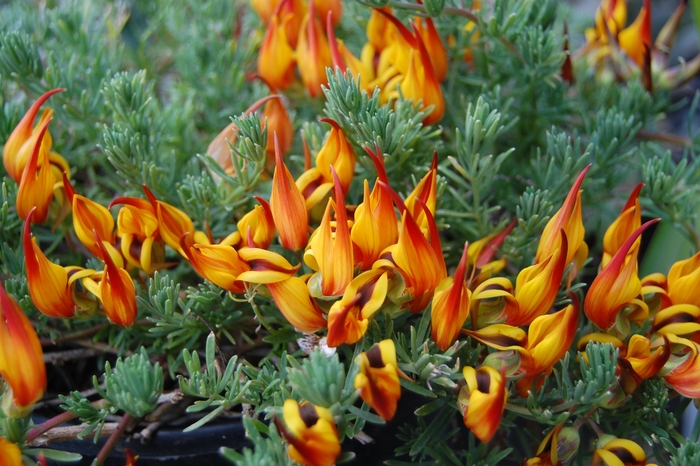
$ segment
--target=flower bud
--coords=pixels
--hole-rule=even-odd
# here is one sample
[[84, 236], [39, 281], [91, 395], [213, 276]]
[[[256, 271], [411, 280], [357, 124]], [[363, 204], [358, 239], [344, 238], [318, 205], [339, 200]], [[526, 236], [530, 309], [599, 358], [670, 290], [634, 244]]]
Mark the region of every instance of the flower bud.
[[512, 376], [517, 372], [520, 367], [521, 359], [519, 353], [513, 350], [509, 350], [507, 351], [497, 351], [489, 354], [484, 360], [482, 365], [491, 367], [497, 370], [501, 370], [503, 368], [505, 376], [508, 377]]
[[557, 447], [557, 453], [560, 462], [565, 463], [574, 457], [578, 451], [580, 444], [580, 435], [577, 428], [572, 427], [563, 427], [558, 434]]

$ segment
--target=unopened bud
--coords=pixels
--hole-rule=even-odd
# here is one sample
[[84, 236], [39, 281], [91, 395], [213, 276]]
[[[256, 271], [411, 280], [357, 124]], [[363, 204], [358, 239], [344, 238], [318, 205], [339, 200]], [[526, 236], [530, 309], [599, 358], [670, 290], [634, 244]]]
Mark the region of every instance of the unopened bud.
[[563, 427], [558, 435], [557, 444], [557, 451], [559, 459], [562, 463], [564, 463], [574, 458], [579, 448], [580, 442], [580, 436], [578, 430], [572, 427]]
[[617, 383], [616, 385], [605, 393], [605, 399], [599, 403], [599, 406], [604, 409], [614, 409], [623, 405], [626, 403], [628, 396]]
[[603, 449], [609, 442], [617, 439], [618, 437], [615, 436], [610, 434], [604, 434], [600, 436], [596, 442], [596, 450]]
[[513, 350], [509, 350], [507, 351], [497, 351], [490, 354], [484, 359], [483, 365], [489, 366], [499, 371], [500, 371], [503, 366], [506, 378], [512, 376], [520, 367], [520, 361], [521, 361], [519, 353]]

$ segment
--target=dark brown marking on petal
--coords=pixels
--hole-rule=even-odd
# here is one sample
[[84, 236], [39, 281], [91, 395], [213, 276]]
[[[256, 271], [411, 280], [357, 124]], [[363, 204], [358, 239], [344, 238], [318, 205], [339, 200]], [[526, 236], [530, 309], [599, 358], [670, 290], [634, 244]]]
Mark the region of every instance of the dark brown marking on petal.
[[382, 356], [381, 351], [378, 345], [374, 345], [371, 349], [366, 352], [367, 357], [371, 368], [383, 368], [385, 365]]
[[692, 323], [696, 322], [696, 318], [690, 314], [685, 312], [681, 312], [676, 314], [670, 315], [665, 319], [661, 320], [658, 324], [653, 327], [655, 331], [668, 325], [682, 323]]
[[639, 463], [639, 460], [633, 456], [633, 454], [628, 450], [622, 447], [617, 447], [609, 450], [610, 452], [614, 454], [626, 465], [635, 465]]
[[477, 370], [476, 373], [477, 387], [480, 392], [485, 393], [489, 393], [490, 388], [491, 378], [489, 373], [485, 371]]
[[308, 403], [299, 406], [299, 413], [302, 420], [308, 428], [312, 427], [316, 424], [319, 419], [316, 409], [314, 405], [310, 403]]

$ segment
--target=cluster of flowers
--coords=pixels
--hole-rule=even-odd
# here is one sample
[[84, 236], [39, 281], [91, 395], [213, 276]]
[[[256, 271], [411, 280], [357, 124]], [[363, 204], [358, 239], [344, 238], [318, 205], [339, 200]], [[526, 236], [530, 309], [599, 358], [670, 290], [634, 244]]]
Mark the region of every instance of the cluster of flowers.
[[[511, 384], [522, 398], [539, 388], [574, 342], [582, 305], [577, 294], [569, 294], [570, 304], [552, 311], [563, 286], [565, 294], [589, 255], [582, 218], [581, 189], [588, 168], [579, 175], [564, 202], [543, 231], [533, 265], [518, 272], [515, 284], [499, 274], [506, 266], [505, 259], [495, 259], [496, 251], [515, 224], [465, 247], [455, 274], [449, 277], [434, 216], [437, 202], [437, 153], [430, 169], [405, 200], [390, 187], [380, 147], [365, 148], [379, 174], [371, 190], [369, 180], [363, 180], [363, 202], [349, 209], [344, 199], [355, 174], [356, 155], [338, 124], [329, 118], [330, 131], [313, 164], [307, 149], [306, 170], [295, 180], [282, 156], [291, 147], [294, 131], [281, 99], [274, 95], [255, 104], [250, 112], [264, 105], [268, 132], [273, 135], [266, 149], [275, 162], [269, 202], [263, 199], [237, 222], [237, 230], [216, 243], [209, 232], [197, 231], [186, 213], [159, 199], [144, 185], [145, 198], [116, 198], [107, 208], [75, 192], [68, 178], [69, 164], [51, 149], [50, 109], [33, 128], [40, 106], [60, 88], [46, 93], [32, 106], [6, 143], [2, 158], [7, 171], [18, 184], [17, 213], [25, 222], [23, 238], [30, 296], [38, 310], [51, 317], [69, 318], [80, 312], [97, 312], [100, 306], [113, 323], [128, 327], [137, 318], [136, 292], [129, 270], [139, 269], [148, 274], [173, 264], [165, 261], [165, 245], [173, 249], [204, 278], [236, 295], [265, 289], [289, 323], [303, 333], [324, 332], [329, 348], [360, 341], [377, 311], [395, 315], [403, 311], [418, 313], [431, 306], [432, 339], [442, 351], [449, 349], [463, 334], [494, 349], [477, 367], [464, 367], [464, 384], [458, 398], [466, 426], [482, 441], [490, 441], [499, 427]], [[576, 345], [583, 350], [589, 341], [609, 342], [620, 348], [618, 389], [610, 398], [610, 407], [624, 402], [624, 395], [635, 392], [643, 379], [660, 376], [681, 395], [700, 399], [700, 294], [695, 286], [700, 275], [700, 253], [673, 266], [667, 277], [657, 274], [640, 279], [636, 266], [642, 232], [657, 220], [641, 224], [640, 184], [605, 235], [601, 269], [583, 299], [583, 313], [600, 331], [584, 336]], [[430, 18], [416, 18], [412, 33], [387, 10], [374, 10], [367, 29], [368, 43], [358, 60], [333, 35], [332, 25], [340, 19], [340, 2], [305, 5], [302, 0], [283, 0], [276, 5], [255, 3], [268, 29], [259, 57], [258, 73], [274, 91], [286, 89], [294, 79], [294, 62], [311, 97], [320, 94], [326, 67], [335, 64], [367, 79], [368, 90], [379, 86], [386, 102], [400, 89], [403, 96], [434, 108], [424, 122], [440, 121], [445, 110], [440, 83], [447, 73], [446, 50]], [[26, 411], [43, 395], [47, 380], [38, 337], [17, 303], [0, 287], [0, 372], [11, 388], [16, 409]], [[289, 443], [289, 456], [305, 465], [332, 465], [341, 450], [333, 417], [326, 407], [286, 400], [279, 428]], [[354, 382], [364, 401], [386, 420], [393, 418], [401, 392], [396, 352], [392, 340], [384, 340], [357, 358], [359, 373]], [[71, 213], [75, 235], [88, 252], [105, 262], [103, 271], [53, 264], [44, 254], [31, 232], [32, 223], [61, 222]], [[650, 63], [648, 45], [641, 55], [628, 47], [627, 30], [648, 32], [649, 5], [632, 26], [622, 30], [622, 0], [603, 2], [589, 47], [596, 57], [611, 57], [617, 44], [641, 69]], [[594, 452], [594, 463], [616, 464], [614, 458], [631, 457], [643, 465], [645, 452], [630, 440], [613, 439]], [[559, 425], [545, 438], [532, 464], [556, 464], [569, 428]], [[311, 274], [298, 275], [300, 268], [269, 248], [276, 235], [284, 249], [301, 252]], [[210, 155], [222, 162], [229, 158], [224, 132], [210, 147]], [[326, 205], [318, 226], [313, 228], [313, 207]], [[329, 20], [325, 35], [315, 9]], [[109, 209], [120, 204], [116, 225]], [[639, 331], [648, 320], [653, 324], [645, 335]]]
[[668, 68], [670, 54], [682, 16], [687, 4], [686, 0], [679, 2], [675, 11], [661, 30], [653, 44], [651, 34], [652, 13], [650, 0], [645, 1], [635, 20], [627, 27], [627, 0], [602, 0], [596, 14], [595, 27], [587, 29], [585, 33], [588, 42], [573, 54], [574, 59], [582, 58], [587, 67], [595, 71], [597, 76], [605, 81], [617, 79], [625, 81], [636, 79], [641, 74], [642, 80], [646, 88], [675, 89], [691, 79], [700, 71], [700, 54], [691, 60]]

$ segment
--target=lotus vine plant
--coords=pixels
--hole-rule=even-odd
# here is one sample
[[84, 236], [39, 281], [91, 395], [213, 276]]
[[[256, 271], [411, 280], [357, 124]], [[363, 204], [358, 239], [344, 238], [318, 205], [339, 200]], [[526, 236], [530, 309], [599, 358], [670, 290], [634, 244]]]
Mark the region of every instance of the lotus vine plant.
[[183, 436], [209, 423], [240, 423], [248, 446], [236, 449], [222, 439], [220, 461], [240, 465], [426, 464], [469, 465], [700, 465], [700, 416], [681, 425], [681, 415], [700, 400], [700, 134], [695, 123], [700, 93], [692, 93], [700, 58], [671, 59], [674, 41], [687, 13], [684, 0], [665, 18], [651, 1], [604, 0], [586, 16], [574, 17], [564, 3], [553, 0], [184, 0], [180, 2], [137, 0], [49, 0], [0, 4], [0, 140], [4, 165], [0, 197], [0, 464], [12, 466], [79, 460], [66, 441], [101, 442], [95, 466], [127, 449], [121, 464], [138, 465], [139, 448], [177, 418]]

